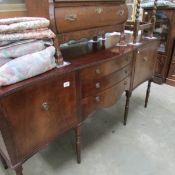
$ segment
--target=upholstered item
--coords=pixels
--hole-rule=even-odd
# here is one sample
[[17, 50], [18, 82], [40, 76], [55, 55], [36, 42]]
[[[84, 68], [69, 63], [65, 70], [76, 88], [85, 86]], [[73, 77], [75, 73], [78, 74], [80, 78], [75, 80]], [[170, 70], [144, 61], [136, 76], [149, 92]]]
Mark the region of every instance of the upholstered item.
[[3, 41], [12, 41], [31, 39], [39, 39], [48, 38], [52, 39], [50, 38], [55, 38], [55, 34], [49, 29], [44, 29], [46, 30], [32, 31], [33, 30], [25, 31], [20, 33], [6, 34], [0, 34], [0, 42]]
[[27, 17], [29, 18], [25, 17], [27, 18], [12, 18], [0, 19], [0, 33], [11, 33], [18, 32], [26, 30], [37, 29], [45, 28], [49, 27], [50, 23], [50, 21], [44, 18], [33, 18]]
[[33, 54], [29, 54], [22, 57], [20, 57], [9, 62], [0, 67], [0, 86], [10, 85], [11, 84], [27, 79], [45, 72], [52, 69], [57, 66], [56, 65], [54, 56], [55, 54], [55, 49], [52, 45], [44, 50]]
[[29, 39], [29, 42], [25, 41], [27, 43], [21, 42], [13, 43], [13, 44], [6, 46], [2, 48], [0, 48], [0, 59], [2, 58], [6, 59], [4, 58], [15, 58], [23, 56], [29, 54], [33, 53], [38, 52], [45, 49], [48, 45], [49, 46], [53, 45], [53, 43], [50, 39], [50, 41], [38, 40], [30, 41]]

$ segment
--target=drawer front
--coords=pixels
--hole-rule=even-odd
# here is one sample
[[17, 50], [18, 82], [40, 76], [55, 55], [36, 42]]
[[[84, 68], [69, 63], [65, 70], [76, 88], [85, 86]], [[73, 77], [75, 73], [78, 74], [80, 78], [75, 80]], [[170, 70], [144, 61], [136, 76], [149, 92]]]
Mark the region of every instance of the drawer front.
[[98, 79], [99, 78], [92, 80], [83, 80], [82, 83], [82, 98], [84, 98], [88, 96], [91, 96], [111, 87], [121, 81], [125, 78], [129, 76], [131, 72], [131, 66], [129, 63], [129, 65], [120, 70], [109, 75]]
[[3, 107], [6, 109], [6, 119], [8, 122], [12, 132], [14, 140], [14, 147], [16, 150], [18, 160], [13, 160], [13, 162], [20, 161], [29, 155], [42, 146], [48, 143], [53, 139], [63, 132], [71, 128], [77, 124], [78, 120], [76, 114], [76, 106], [75, 77], [74, 73], [71, 73], [58, 78], [59, 77], [54, 77], [47, 80], [31, 87], [28, 87], [16, 93], [4, 98], [2, 102]]
[[82, 30], [98, 27], [108, 26], [113, 25], [121, 24], [125, 22], [127, 20], [128, 16], [128, 12], [127, 7], [125, 4], [121, 5], [112, 5], [107, 4], [107, 5], [87, 6], [65, 7], [55, 8], [56, 25], [59, 32], [60, 33]]
[[132, 54], [128, 54], [124, 56], [121, 56], [121, 57], [114, 59], [116, 60], [111, 61], [96, 65], [97, 66], [92, 66], [88, 68], [86, 68], [80, 71], [80, 77], [81, 81], [93, 80], [96, 79], [101, 78], [105, 76], [109, 75], [123, 68], [129, 64], [131, 63], [132, 58]]
[[158, 42], [154, 42], [150, 44], [149, 43], [149, 47], [148, 45], [143, 48], [139, 49], [137, 52], [135, 67], [135, 71], [134, 78], [133, 88], [137, 87], [139, 84], [143, 82], [152, 78], [153, 76], [155, 66], [156, 56], [156, 49], [157, 51]]
[[125, 79], [111, 88], [108, 89], [102, 92], [98, 93], [95, 95], [82, 99], [82, 113], [84, 118], [85, 118], [92, 112], [98, 109], [108, 107], [113, 105], [116, 101], [122, 94], [125, 90], [129, 90], [130, 84], [130, 79], [129, 77]]

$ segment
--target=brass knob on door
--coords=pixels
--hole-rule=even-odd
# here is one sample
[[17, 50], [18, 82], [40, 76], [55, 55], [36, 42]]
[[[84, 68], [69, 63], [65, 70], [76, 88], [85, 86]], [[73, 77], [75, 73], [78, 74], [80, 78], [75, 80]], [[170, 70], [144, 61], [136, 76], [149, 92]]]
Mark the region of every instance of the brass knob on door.
[[96, 84], [96, 88], [99, 89], [101, 86], [100, 82], [97, 82]]
[[97, 96], [96, 99], [97, 102], [100, 102], [101, 100], [100, 96]]
[[100, 68], [99, 70], [97, 67], [96, 72], [96, 74], [101, 74]]
[[45, 111], [49, 111], [49, 106], [47, 102], [44, 102], [42, 105], [42, 109]]

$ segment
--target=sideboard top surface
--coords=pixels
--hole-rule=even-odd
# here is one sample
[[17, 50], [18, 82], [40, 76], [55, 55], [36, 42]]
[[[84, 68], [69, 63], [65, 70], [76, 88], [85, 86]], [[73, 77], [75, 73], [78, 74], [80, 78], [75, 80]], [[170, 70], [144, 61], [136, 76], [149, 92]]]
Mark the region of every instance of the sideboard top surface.
[[[88, 50], [86, 54], [84, 51], [84, 47], [81, 51], [80, 47], [79, 50], [80, 54], [82, 50], [82, 55], [78, 56], [74, 56], [74, 54], [71, 55], [70, 53], [68, 54], [72, 56], [68, 56], [64, 55], [65, 58], [66, 56], [66, 60], [70, 62], [71, 64], [67, 66], [60, 68], [56, 68], [50, 71], [43, 74], [15, 84], [13, 85], [8, 86], [4, 87], [0, 87], [0, 99], [4, 97], [22, 89], [22, 88], [29, 87], [36, 83], [40, 83], [41, 81], [46, 80], [51, 77], [53, 76], [57, 76], [72, 72], [80, 69], [94, 65], [95, 65], [106, 62], [111, 60], [116, 59], [121, 56], [133, 51], [151, 42], [153, 42], [153, 40], [143, 40], [141, 45], [137, 46], [118, 47], [114, 47], [107, 49], [99, 49], [98, 51], [94, 52], [91, 50], [90, 51]], [[68, 48], [67, 52], [69, 50]]]

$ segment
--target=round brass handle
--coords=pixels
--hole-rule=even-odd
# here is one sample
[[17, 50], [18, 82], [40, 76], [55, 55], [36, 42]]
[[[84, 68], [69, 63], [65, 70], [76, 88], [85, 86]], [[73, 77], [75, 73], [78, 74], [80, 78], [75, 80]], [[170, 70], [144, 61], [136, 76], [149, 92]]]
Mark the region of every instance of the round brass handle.
[[97, 96], [96, 99], [97, 102], [100, 102], [101, 100], [100, 96]]
[[124, 74], [128, 74], [128, 70], [123, 71], [126, 73]]
[[149, 58], [145, 57], [142, 59], [146, 62], [149, 60], [147, 59]]
[[97, 82], [96, 84], [96, 88], [99, 89], [101, 86], [100, 82]]
[[128, 56], [127, 58], [126, 56], [125, 59], [128, 63], [129, 59]]
[[96, 74], [101, 74], [101, 73], [100, 69], [96, 69]]
[[49, 106], [47, 102], [44, 102], [42, 105], [42, 109], [45, 111], [49, 111]]

